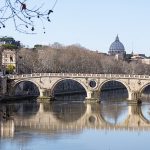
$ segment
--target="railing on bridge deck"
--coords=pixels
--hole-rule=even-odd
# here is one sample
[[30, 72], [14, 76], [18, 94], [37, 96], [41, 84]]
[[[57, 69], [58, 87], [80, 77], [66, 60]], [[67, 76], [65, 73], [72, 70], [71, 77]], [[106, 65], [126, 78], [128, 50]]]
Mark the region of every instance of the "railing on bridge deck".
[[74, 73], [33, 73], [31, 74], [14, 75], [8, 75], [8, 78], [12, 79], [25, 78], [33, 78], [34, 76], [34, 78], [38, 77], [36, 78], [41, 77], [82, 77], [80, 78], [84, 77], [83, 78], [87, 77], [100, 78], [130, 78], [134, 79], [132, 78], [137, 79], [150, 79], [150, 76], [148, 75], [137, 75], [121, 74], [90, 74]]

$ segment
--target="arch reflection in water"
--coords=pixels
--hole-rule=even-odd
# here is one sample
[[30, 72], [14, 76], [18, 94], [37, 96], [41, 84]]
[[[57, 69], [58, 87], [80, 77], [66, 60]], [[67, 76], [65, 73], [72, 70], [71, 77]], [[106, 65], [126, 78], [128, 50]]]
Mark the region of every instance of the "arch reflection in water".
[[[28, 117], [27, 118], [32, 116], [36, 114], [39, 110], [40, 104], [35, 102], [28, 102], [24, 103], [21, 103], [3, 104], [0, 105], [0, 111], [2, 115], [3, 113], [3, 116], [0, 116], [4, 118], [2, 119], [7, 119], [7, 118], [16, 116], [19, 117], [19, 116], [24, 118]], [[5, 113], [5, 118], [4, 116]]]
[[104, 83], [100, 89], [100, 100], [103, 101], [118, 101], [120, 102], [126, 100], [128, 97], [128, 91], [125, 85], [124, 86], [121, 82], [117, 81], [113, 80], [115, 81], [108, 81]]
[[146, 122], [150, 123], [150, 102], [145, 102], [147, 103], [143, 103], [140, 108], [140, 112], [145, 121], [148, 121]]
[[38, 131], [36, 132], [57, 133], [67, 132], [74, 133], [79, 132], [85, 129], [91, 129], [89, 128], [96, 129], [116, 129], [136, 130], [136, 129], [140, 130], [146, 129], [150, 129], [150, 118], [149, 114], [150, 108], [150, 104], [134, 105], [128, 105], [125, 103], [104, 102], [100, 104], [96, 103], [93, 104], [72, 102], [55, 102], [53, 103], [43, 103], [13, 104], [9, 104], [1, 105], [0, 109], [2, 113], [6, 112], [6, 109], [8, 114], [9, 112], [9, 117], [5, 118], [1, 117], [0, 122], [1, 132], [1, 136], [8, 135], [8, 131], [11, 131], [10, 137], [15, 134], [11, 133], [19, 130], [20, 131], [25, 129], [30, 132]]
[[38, 110], [39, 112], [40, 104], [35, 102], [29, 102], [31, 103], [27, 103], [19, 104], [19, 106], [16, 112], [15, 113], [16, 116], [19, 117], [28, 118], [32, 117], [37, 114]]
[[73, 101], [83, 101], [85, 99], [86, 95], [86, 91], [84, 87], [78, 82], [74, 80], [68, 79], [64, 79], [66, 80], [62, 80], [57, 83], [52, 89], [52, 94], [55, 98], [57, 100], [63, 100], [68, 101], [66, 100]]
[[54, 102], [56, 103], [51, 104], [50, 113], [51, 111], [58, 121], [59, 120], [60, 122], [69, 123], [74, 122], [78, 120], [85, 114], [86, 110], [86, 105], [83, 103], [70, 103], [72, 102], [68, 103], [69, 102], [60, 103]]
[[122, 123], [128, 116], [128, 106], [125, 102], [123, 103], [124, 102], [120, 103], [116, 102], [117, 103], [113, 102], [115, 103], [109, 103], [103, 102], [100, 107], [101, 114], [105, 121], [109, 124], [116, 125]]

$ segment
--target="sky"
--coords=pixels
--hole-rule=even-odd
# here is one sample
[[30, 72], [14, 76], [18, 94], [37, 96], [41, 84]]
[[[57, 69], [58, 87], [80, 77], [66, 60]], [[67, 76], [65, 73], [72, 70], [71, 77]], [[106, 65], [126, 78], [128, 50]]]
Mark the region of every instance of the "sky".
[[[0, 29], [0, 36], [11, 36], [20, 41], [25, 45], [32, 47], [36, 44], [53, 44], [54, 42], [58, 42], [64, 45], [79, 44], [89, 49], [96, 51], [107, 53], [109, 49], [111, 43], [114, 41], [117, 34], [119, 35], [120, 40], [124, 45], [127, 53], [131, 53], [132, 51], [135, 53], [144, 53], [148, 56], [150, 56], [150, 1], [148, 0], [58, 0], [56, 7], [54, 8], [54, 12], [50, 18], [52, 23], [46, 22], [44, 23], [46, 30], [46, 34], [43, 34], [43, 30], [41, 30], [41, 27], [38, 27], [38, 23], [36, 24], [38, 29], [37, 34], [33, 35], [23, 34], [15, 31], [13, 24], [10, 22], [7, 23], [6, 29]], [[51, 7], [55, 0], [43, 0], [45, 5], [42, 7]], [[38, 5], [42, 0], [32, 0], [32, 5]]]

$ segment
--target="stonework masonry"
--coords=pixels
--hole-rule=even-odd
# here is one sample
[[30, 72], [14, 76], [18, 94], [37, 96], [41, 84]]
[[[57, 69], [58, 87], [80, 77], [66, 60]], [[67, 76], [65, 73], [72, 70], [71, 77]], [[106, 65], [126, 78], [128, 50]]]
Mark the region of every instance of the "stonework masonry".
[[[8, 78], [11, 82], [9, 90], [4, 90], [3, 88], [3, 91], [7, 91], [10, 95], [12, 94], [12, 90], [14, 89], [16, 85], [23, 81], [29, 81], [35, 84], [38, 88], [40, 93], [40, 97], [44, 96], [45, 91], [47, 91], [47, 95], [51, 96], [53, 95], [53, 91], [55, 87], [59, 82], [67, 79], [76, 81], [82, 85], [85, 90], [87, 95], [86, 100], [94, 101], [98, 101], [101, 91], [102, 86], [106, 83], [110, 81], [117, 81], [123, 84], [126, 88], [128, 92], [128, 101], [131, 102], [137, 102], [140, 100], [142, 92], [149, 84], [150, 86], [150, 76], [146, 75], [137, 75], [117, 74], [85, 74], [65, 73], [35, 73], [33, 74], [13, 75], [9, 75]], [[90, 84], [91, 81], [95, 83], [94, 87], [91, 87]]]

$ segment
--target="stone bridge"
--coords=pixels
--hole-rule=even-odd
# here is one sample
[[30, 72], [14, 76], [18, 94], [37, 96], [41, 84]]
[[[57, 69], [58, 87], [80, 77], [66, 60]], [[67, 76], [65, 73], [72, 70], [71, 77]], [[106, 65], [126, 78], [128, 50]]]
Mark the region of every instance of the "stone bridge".
[[118, 74], [90, 74], [70, 73], [34, 73], [32, 74], [13, 75], [9, 75], [8, 78], [9, 79], [11, 83], [10, 88], [12, 90], [8, 90], [8, 91], [4, 88], [3, 93], [9, 92], [10, 94], [14, 88], [21, 82], [25, 81], [29, 81], [36, 85], [39, 89], [40, 97], [47, 96], [52, 96], [55, 86], [60, 82], [67, 79], [76, 81], [80, 84], [82, 85], [86, 92], [86, 99], [89, 100], [98, 101], [99, 99], [102, 87], [104, 84], [110, 81], [117, 81], [123, 84], [127, 90], [128, 92], [128, 98], [129, 102], [138, 102], [138, 100], [140, 100], [142, 92], [149, 84], [150, 86], [150, 76], [146, 75], [138, 75]]

